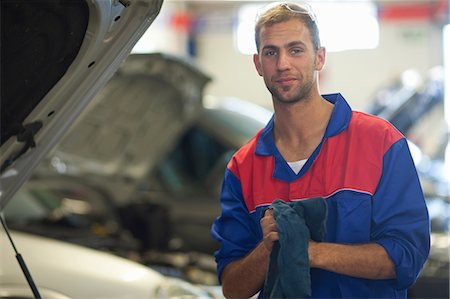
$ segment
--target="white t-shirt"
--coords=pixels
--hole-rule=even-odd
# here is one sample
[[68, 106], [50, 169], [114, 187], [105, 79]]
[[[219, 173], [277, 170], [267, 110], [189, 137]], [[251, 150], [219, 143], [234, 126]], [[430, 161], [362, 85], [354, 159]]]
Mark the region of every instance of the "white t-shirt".
[[307, 159], [303, 159], [305, 160], [301, 160], [292, 162], [287, 162], [288, 164], [294, 172], [296, 174], [298, 174], [304, 165], [306, 163]]

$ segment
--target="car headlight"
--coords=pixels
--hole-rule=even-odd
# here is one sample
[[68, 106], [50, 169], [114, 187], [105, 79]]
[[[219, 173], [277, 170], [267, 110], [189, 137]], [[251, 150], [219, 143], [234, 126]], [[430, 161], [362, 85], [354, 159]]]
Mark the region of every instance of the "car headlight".
[[208, 292], [187, 282], [180, 279], [174, 278], [166, 278], [157, 288], [155, 292], [155, 298], [161, 299], [168, 298], [200, 298], [209, 299], [213, 298]]

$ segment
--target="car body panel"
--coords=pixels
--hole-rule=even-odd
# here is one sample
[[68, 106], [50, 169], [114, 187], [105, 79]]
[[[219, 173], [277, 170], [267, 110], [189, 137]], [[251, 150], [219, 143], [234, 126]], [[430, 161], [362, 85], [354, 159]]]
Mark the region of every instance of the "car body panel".
[[[114, 255], [60, 241], [18, 232], [12, 232], [12, 236], [21, 254], [26, 261], [41, 295], [45, 298], [52, 299], [75, 299], [96, 298], [121, 299], [134, 298], [138, 299], [151, 298], [169, 298], [185, 296], [191, 298], [212, 298], [210, 292], [181, 280], [164, 276], [148, 267]], [[15, 253], [12, 247], [5, 247], [0, 253], [0, 294], [1, 298], [34, 298], [17, 263], [14, 258]], [[7, 244], [6, 235], [3, 231], [0, 235], [0, 243]]]
[[[17, 232], [13, 232], [12, 236], [22, 255], [25, 259], [30, 270], [34, 275], [34, 280], [38, 287], [51, 291], [56, 285], [59, 293], [74, 298], [129, 298], [130, 294], [133, 298], [151, 298], [156, 291], [156, 287], [163, 282], [164, 277], [144, 266], [115, 256], [87, 248], [49, 239]], [[27, 285], [25, 279], [15, 258], [13, 248], [3, 245], [0, 254], [1, 261], [0, 278], [1, 289], [17, 286], [19, 281], [23, 286]], [[2, 231], [1, 235], [1, 244], [7, 244], [6, 235]], [[133, 285], [133, 294], [130, 293], [129, 285]], [[65, 267], [60, 267], [63, 260]], [[16, 269], [11, 271], [5, 269]], [[40, 272], [39, 269], [46, 269]]]

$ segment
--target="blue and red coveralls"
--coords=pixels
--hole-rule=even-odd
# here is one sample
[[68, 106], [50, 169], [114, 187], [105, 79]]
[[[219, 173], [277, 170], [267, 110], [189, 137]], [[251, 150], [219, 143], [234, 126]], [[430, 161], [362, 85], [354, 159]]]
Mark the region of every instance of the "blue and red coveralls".
[[429, 217], [417, 173], [405, 137], [385, 120], [365, 113], [353, 111], [341, 94], [324, 95], [325, 99], [334, 104], [332, 115], [322, 140], [299, 173], [295, 174], [276, 148], [273, 135], [273, 119], [234, 155], [227, 166], [221, 196], [221, 214], [212, 226], [212, 236], [221, 242], [221, 248], [215, 253], [219, 279], [224, 268], [227, 264], [248, 254], [263, 239], [260, 225], [261, 211], [267, 207], [277, 198], [288, 202], [317, 197], [326, 197], [328, 208], [325, 242], [355, 244], [375, 242], [383, 246], [395, 265], [396, 279], [378, 280], [361, 279], [314, 268], [311, 269], [312, 298], [406, 298], [406, 289], [414, 283], [429, 253], [430, 241]]

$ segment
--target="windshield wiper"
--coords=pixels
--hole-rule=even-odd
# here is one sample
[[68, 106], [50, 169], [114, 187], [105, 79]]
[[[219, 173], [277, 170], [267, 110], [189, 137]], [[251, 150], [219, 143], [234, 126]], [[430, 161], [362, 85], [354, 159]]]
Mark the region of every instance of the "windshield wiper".
[[13, 248], [16, 255], [16, 258], [20, 266], [22, 271], [25, 276], [28, 283], [32, 291], [35, 298], [36, 299], [40, 299], [42, 298], [37, 288], [36, 284], [35, 284], [29, 271], [24, 260], [21, 255], [18, 251], [10, 235], [5, 221], [4, 221], [2, 213], [0, 213], [0, 220], [8, 238]]

